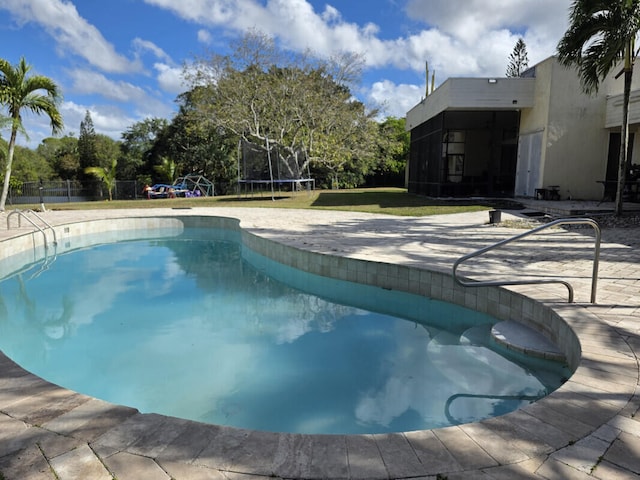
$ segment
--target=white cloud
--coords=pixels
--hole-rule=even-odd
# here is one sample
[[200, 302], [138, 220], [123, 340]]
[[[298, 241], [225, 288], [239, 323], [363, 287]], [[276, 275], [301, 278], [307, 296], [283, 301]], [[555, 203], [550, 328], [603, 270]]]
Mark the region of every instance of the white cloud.
[[[108, 100], [119, 102], [124, 106], [128, 104], [135, 106], [138, 113], [141, 117], [153, 116], [164, 117], [170, 115], [174, 108], [164, 99], [158, 98], [159, 94], [155, 92], [150, 92], [129, 82], [113, 80], [99, 73], [87, 70], [78, 69], [67, 72], [72, 80], [72, 90], [76, 93], [84, 95], [97, 95]], [[155, 68], [160, 72], [158, 81], [163, 90], [173, 93], [179, 93], [184, 90], [181, 86], [181, 77], [182, 69], [161, 64], [156, 64]]]
[[143, 0], [148, 4], [163, 8], [172, 11], [182, 18], [194, 22], [205, 25], [221, 25], [228, 24], [237, 26], [242, 23], [242, 19], [238, 18], [239, 13], [249, 14], [253, 10], [259, 10], [261, 7], [253, 0], [239, 0], [232, 2], [225, 0], [184, 0], [177, 2], [174, 0]]
[[[78, 136], [81, 121], [85, 118], [86, 111], [90, 112], [96, 132], [110, 137], [116, 140], [120, 140], [122, 131], [141, 118], [133, 118], [122, 109], [109, 105], [84, 105], [69, 101], [65, 101], [58, 107], [64, 122], [64, 130], [63, 135], [68, 135]], [[38, 116], [25, 112], [23, 123], [28, 134], [28, 139], [21, 134], [18, 138], [18, 144], [34, 149], [41, 143], [44, 138], [51, 137], [52, 133], [47, 116], [42, 115]]]
[[[96, 133], [107, 135], [115, 140], [121, 140], [121, 133], [135, 123], [151, 117], [168, 118], [172, 112], [172, 106], [158, 101], [153, 101], [146, 109], [143, 105], [136, 107], [135, 111], [131, 113], [125, 110], [125, 106], [121, 107], [110, 104], [82, 104], [70, 101], [65, 101], [58, 107], [64, 121], [64, 130], [63, 135], [69, 134], [78, 137], [80, 124], [89, 110]], [[52, 136], [50, 125], [47, 116], [38, 116], [25, 112], [24, 124], [29, 136], [28, 139], [21, 135], [18, 139], [18, 144], [34, 149], [40, 144], [43, 139]]]
[[42, 26], [48, 34], [52, 36], [57, 43], [60, 55], [64, 56], [69, 51], [85, 59], [92, 65], [106, 72], [128, 72], [141, 70], [141, 64], [131, 61], [116, 52], [112, 44], [106, 41], [99, 30], [82, 18], [73, 4], [59, 0], [3, 0], [2, 8], [9, 10], [18, 21], [25, 23], [33, 22]]
[[186, 90], [183, 75], [183, 68], [173, 67], [160, 63], [156, 63], [154, 67], [158, 73], [157, 81], [162, 90], [169, 93], [178, 94], [182, 93]]
[[403, 84], [397, 85], [387, 79], [382, 81], [375, 82], [366, 94], [369, 102], [380, 106], [383, 117], [392, 116], [398, 118], [404, 117], [407, 111], [417, 104], [425, 95], [425, 86], [419, 87], [415, 85]]
[[80, 69], [67, 72], [72, 80], [72, 88], [76, 93], [85, 94], [98, 94], [108, 99], [120, 102], [132, 102], [139, 103], [144, 102], [147, 96], [143, 89], [130, 83], [122, 81], [114, 81], [99, 73], [93, 71]]
[[460, 4], [449, 0], [431, 0], [427, 3], [423, 0], [408, 0], [406, 7], [407, 14], [413, 19], [438, 28], [447, 34], [458, 38], [473, 37], [477, 38], [479, 34], [489, 30], [507, 29], [521, 32], [530, 28], [544, 28], [551, 32], [555, 30], [556, 36], [560, 35], [564, 29], [566, 24], [571, 0], [465, 0], [464, 8], [460, 8]]
[[83, 121], [87, 111], [89, 111], [93, 122], [96, 133], [104, 134], [116, 140], [120, 140], [121, 132], [137, 121], [137, 118], [133, 118], [122, 109], [109, 105], [83, 105], [72, 102], [64, 102], [60, 110], [63, 116], [65, 123], [65, 129], [67, 133], [73, 132], [77, 135], [80, 127], [80, 123]]
[[278, 37], [288, 47], [302, 50], [310, 49], [322, 55], [329, 55], [337, 51], [347, 51], [366, 52], [369, 41], [375, 41], [374, 36], [380, 29], [375, 25], [367, 24], [361, 28], [356, 24], [344, 22], [335, 7], [327, 6], [322, 14], [315, 12], [312, 5], [305, 0], [269, 0], [264, 6], [254, 0], [243, 0], [232, 2], [221, 0], [186, 0], [178, 3], [173, 0], [144, 0], [149, 4], [172, 11], [181, 18], [204, 25], [218, 27], [239, 32], [258, 27], [264, 33]]
[[[469, 55], [479, 59], [478, 65], [489, 65], [499, 63], [506, 68], [507, 59], [519, 37], [524, 38], [531, 62], [535, 63], [553, 54], [557, 44], [567, 27], [570, 0], [467, 0], [461, 9], [459, 3], [446, 0], [432, 0], [427, 3], [421, 0], [409, 0], [406, 7], [407, 14], [414, 20], [425, 24], [425, 32], [435, 32], [450, 40], [444, 50], [438, 51], [427, 46], [424, 51], [429, 57], [452, 58]], [[500, 55], [492, 62], [490, 58]]]
[[[449, 77], [474, 76], [501, 76], [505, 74], [509, 56], [520, 36], [525, 40], [531, 66], [552, 54], [567, 25], [567, 18], [570, 0], [468, 0], [460, 8], [460, 3], [447, 0], [408, 0], [405, 9], [407, 20], [406, 35], [385, 39], [381, 38], [379, 26], [372, 23], [355, 24], [345, 21], [339, 9], [327, 4], [322, 11], [315, 11], [309, 0], [241, 0], [233, 3], [223, 0], [187, 0], [180, 2], [169, 0], [144, 0], [149, 4], [172, 11], [181, 18], [211, 27], [239, 34], [257, 26], [262, 31], [277, 38], [284, 45], [294, 50], [310, 49], [321, 56], [328, 56], [343, 51], [361, 53], [365, 60], [370, 84], [365, 89], [364, 97], [380, 106], [385, 115], [402, 116], [424, 96], [426, 78], [420, 85], [397, 84], [385, 76], [385, 68], [413, 72], [424, 78], [425, 61], [429, 63], [430, 72], [435, 72], [436, 87]], [[167, 91], [177, 91], [177, 77], [173, 76], [173, 88], [161, 72], [159, 79]], [[211, 39], [209, 31], [199, 30], [198, 37], [201, 42], [209, 43]]]
[[[555, 47], [566, 27], [570, 0], [468, 0], [461, 9], [459, 3], [448, 0], [408, 0], [406, 12], [417, 27], [404, 37], [383, 40], [379, 37], [380, 27], [371, 23], [360, 25], [344, 21], [339, 10], [328, 4], [322, 12], [316, 12], [308, 0], [270, 0], [263, 4], [255, 0], [243, 0], [236, 2], [213, 0], [175, 2], [171, 0], [144, 0], [150, 4], [170, 10], [182, 18], [205, 25], [221, 27], [240, 33], [259, 24], [259, 30], [276, 37], [289, 48], [301, 50], [309, 48], [321, 55], [328, 56], [338, 51], [350, 51], [363, 54], [370, 68], [394, 68], [419, 72], [423, 70], [425, 61], [429, 61], [440, 74], [442, 80], [450, 76], [501, 75], [505, 71], [509, 56], [519, 36], [524, 38], [532, 64], [554, 53]], [[209, 36], [199, 32], [202, 42]]]
[[206, 44], [210, 44], [212, 40], [212, 36], [210, 32], [204, 29], [200, 29], [197, 33], [197, 38], [200, 43]]
[[341, 15], [339, 11], [334, 7], [330, 5], [326, 5], [325, 10], [322, 15], [322, 18], [325, 22], [330, 23], [332, 22], [341, 20]]
[[[338, 11], [333, 7], [329, 6], [325, 7], [325, 11], [319, 14], [314, 11], [312, 5], [305, 0], [273, 0], [266, 3], [265, 11], [268, 18], [273, 19], [273, 23], [268, 23], [269, 30], [265, 33], [276, 35], [287, 47], [294, 49], [310, 49], [320, 55], [328, 57], [336, 52], [353, 52], [363, 54], [367, 63], [371, 66], [381, 65], [387, 62], [394, 53], [385, 48], [385, 43], [376, 37], [380, 30], [378, 26], [369, 22], [362, 26], [344, 21]], [[378, 60], [382, 52], [386, 53], [382, 61]]]
[[170, 56], [161, 48], [154, 43], [150, 41], [144, 40], [136, 37], [133, 41], [133, 45], [140, 54], [146, 51], [150, 52], [158, 59], [166, 63], [170, 64], [174, 63]]

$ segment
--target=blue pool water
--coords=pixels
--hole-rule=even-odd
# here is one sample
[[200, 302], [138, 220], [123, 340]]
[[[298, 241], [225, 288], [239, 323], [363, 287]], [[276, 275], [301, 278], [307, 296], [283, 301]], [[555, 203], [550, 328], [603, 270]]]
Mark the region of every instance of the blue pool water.
[[[230, 239], [229, 231], [194, 229], [175, 236], [100, 245], [59, 256], [44, 271], [37, 265], [0, 282], [0, 348], [24, 368], [54, 383], [105, 400], [153, 412], [206, 422], [262, 430], [307, 433], [377, 433], [435, 428], [504, 414], [552, 391], [570, 374], [565, 366], [499, 350], [488, 338], [493, 318], [449, 304], [417, 296], [313, 276], [267, 260]], [[290, 282], [313, 292], [291, 288]]]

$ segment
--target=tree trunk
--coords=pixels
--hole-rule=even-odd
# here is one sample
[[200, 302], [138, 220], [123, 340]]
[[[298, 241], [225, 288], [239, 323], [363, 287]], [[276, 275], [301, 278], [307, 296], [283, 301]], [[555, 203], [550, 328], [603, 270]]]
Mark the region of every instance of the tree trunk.
[[14, 154], [17, 134], [17, 128], [12, 128], [8, 151], [7, 158], [4, 180], [2, 191], [0, 198], [0, 212], [3, 212], [5, 209], [6, 199], [7, 199], [11, 174], [12, 163]]
[[622, 116], [620, 153], [619, 160], [618, 183], [616, 191], [615, 215], [620, 217], [623, 213], [623, 197], [626, 180], [629, 132], [628, 125], [629, 108], [633, 67], [625, 62], [624, 77], [624, 91]]

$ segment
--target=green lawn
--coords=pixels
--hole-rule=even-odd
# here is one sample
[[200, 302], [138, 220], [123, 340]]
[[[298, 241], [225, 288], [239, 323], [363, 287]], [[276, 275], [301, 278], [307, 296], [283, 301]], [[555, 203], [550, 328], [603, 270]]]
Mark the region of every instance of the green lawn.
[[[287, 192], [277, 192], [273, 201], [270, 192], [262, 192], [251, 195], [192, 198], [123, 200], [70, 203], [56, 203], [44, 204], [50, 210], [122, 209], [129, 208], [152, 208], [163, 207], [184, 208], [207, 207], [245, 207], [278, 208], [313, 209], [355, 211], [403, 216], [421, 216], [486, 210], [497, 207], [490, 201], [481, 202], [470, 199], [459, 199], [437, 200], [407, 193], [406, 189], [396, 188], [372, 188], [368, 189], [328, 190], [304, 191], [295, 193]], [[40, 205], [15, 205], [16, 208], [30, 208], [37, 209]], [[7, 205], [7, 209], [15, 208]]]

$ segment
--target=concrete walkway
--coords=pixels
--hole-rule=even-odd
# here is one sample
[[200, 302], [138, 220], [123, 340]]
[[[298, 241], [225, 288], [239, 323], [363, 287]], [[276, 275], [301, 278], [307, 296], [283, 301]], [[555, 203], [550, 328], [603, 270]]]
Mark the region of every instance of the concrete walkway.
[[[579, 371], [562, 387], [562, 391], [515, 413], [477, 423], [435, 430], [384, 435], [340, 436], [289, 435], [254, 432], [141, 413], [56, 387], [28, 373], [0, 354], [0, 477], [6, 480], [73, 479], [260, 480], [270, 478], [334, 478], [510, 479], [527, 478], [564, 479], [640, 479], [640, 397], [638, 390], [640, 336], [640, 228], [604, 230], [597, 304], [589, 304], [593, 236], [589, 230], [552, 230], [490, 255], [465, 269], [464, 274], [477, 279], [554, 277], [566, 278], [576, 287], [576, 305], [566, 305], [566, 291], [557, 285], [511, 287], [551, 306], [571, 321], [584, 349]], [[453, 262], [461, 255], [522, 232], [515, 228], [487, 225], [487, 212], [436, 217], [404, 218], [358, 213], [314, 211], [205, 208], [186, 210], [91, 211], [87, 212], [48, 211], [43, 216], [53, 225], [103, 218], [160, 215], [213, 215], [240, 218], [242, 227], [256, 234], [295, 247], [333, 255], [428, 268], [449, 273]], [[33, 228], [7, 229], [5, 217], [0, 217], [0, 240]], [[503, 213], [508, 226], [516, 218]]]

